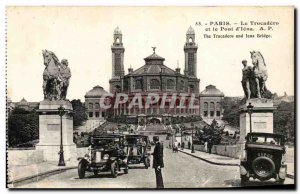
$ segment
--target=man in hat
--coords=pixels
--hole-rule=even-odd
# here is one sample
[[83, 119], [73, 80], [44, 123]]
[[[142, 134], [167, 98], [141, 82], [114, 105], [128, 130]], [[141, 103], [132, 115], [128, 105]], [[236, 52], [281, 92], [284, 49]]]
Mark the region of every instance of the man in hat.
[[153, 157], [153, 167], [155, 170], [156, 178], [156, 182], [157, 188], [164, 188], [162, 173], [162, 168], [164, 167], [163, 156], [163, 146], [159, 141], [159, 137], [157, 136], [153, 136], [153, 140], [155, 144], [154, 152], [152, 153]]

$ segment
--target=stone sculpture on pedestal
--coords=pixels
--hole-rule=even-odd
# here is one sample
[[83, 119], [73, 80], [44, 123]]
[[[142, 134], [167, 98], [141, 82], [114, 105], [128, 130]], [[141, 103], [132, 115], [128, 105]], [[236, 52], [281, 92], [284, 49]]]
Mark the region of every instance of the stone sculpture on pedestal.
[[45, 68], [43, 74], [43, 86], [44, 100], [51, 100], [49, 101], [58, 100], [65, 100], [66, 98], [68, 88], [69, 84], [69, 80], [71, 76], [70, 68], [68, 66], [68, 62], [65, 58], [60, 63], [58, 59], [54, 53], [50, 51], [45, 50], [44, 52], [43, 50], [43, 55]]
[[[68, 66], [68, 62], [65, 58], [60, 63], [58, 59], [54, 53], [50, 51], [43, 51], [43, 56], [45, 68], [43, 74], [43, 86], [44, 100], [40, 102], [39, 108], [38, 112], [40, 113], [39, 118], [39, 142], [36, 149], [42, 149], [44, 154], [44, 161], [58, 161], [59, 157], [60, 145], [61, 139], [62, 137], [62, 141], [64, 153], [64, 157], [67, 165], [76, 158], [76, 146], [73, 142], [73, 110], [72, 105], [66, 98], [69, 82], [71, 75], [70, 69]], [[60, 116], [59, 113], [59, 108], [63, 106], [64, 114]]]
[[273, 133], [273, 112], [276, 108], [273, 107], [272, 93], [266, 89], [266, 83], [268, 76], [265, 61], [262, 55], [259, 51], [250, 51], [253, 67], [247, 65], [247, 61], [243, 59], [242, 63], [244, 67], [242, 71], [242, 86], [244, 91], [245, 97], [241, 102], [240, 111], [240, 140], [244, 141], [245, 136], [250, 132], [250, 120], [249, 115], [247, 111], [247, 106], [250, 102], [253, 106], [252, 121], [252, 132], [260, 132]]
[[245, 95], [246, 99], [255, 98], [271, 98], [272, 95], [270, 91], [267, 90], [265, 82], [267, 81], [268, 75], [266, 66], [265, 61], [262, 55], [259, 51], [252, 51], [251, 53], [250, 51], [253, 67], [249, 66], [247, 66], [247, 61], [243, 59], [242, 63], [244, 67], [242, 71], [243, 75], [242, 80], [242, 85]]

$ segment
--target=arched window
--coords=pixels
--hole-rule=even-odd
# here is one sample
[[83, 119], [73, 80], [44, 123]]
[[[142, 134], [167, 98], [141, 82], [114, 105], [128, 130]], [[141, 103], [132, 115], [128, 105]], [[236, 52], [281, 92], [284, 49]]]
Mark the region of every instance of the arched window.
[[118, 92], [116, 93], [121, 92], [121, 87], [119, 85], [115, 85], [115, 92]]
[[204, 109], [207, 110], [208, 108], [208, 102], [204, 102]]
[[189, 43], [192, 43], [193, 41], [192, 37], [189, 38]]
[[95, 109], [99, 110], [100, 108], [100, 107], [99, 103], [95, 103]]
[[89, 103], [88, 109], [89, 108], [91, 111], [93, 108], [93, 103]]
[[221, 108], [220, 102], [217, 102], [216, 104], [216, 108], [218, 109], [222, 109]]
[[180, 82], [180, 87], [179, 88], [180, 90], [184, 90], [184, 81], [182, 79]]
[[167, 89], [174, 89], [175, 85], [175, 84], [174, 80], [170, 79], [168, 80], [167, 81]]
[[136, 78], [135, 81], [135, 89], [142, 89], [142, 82], [141, 78]]
[[215, 108], [215, 106], [214, 102], [210, 102], [209, 109], [211, 109], [211, 110]]
[[194, 93], [195, 91], [195, 89], [194, 85], [189, 85], [189, 91], [190, 93]]
[[158, 79], [151, 79], [150, 82], [150, 89], [160, 89], [160, 83]]
[[120, 39], [118, 38], [116, 38], [116, 43], [120, 43]]

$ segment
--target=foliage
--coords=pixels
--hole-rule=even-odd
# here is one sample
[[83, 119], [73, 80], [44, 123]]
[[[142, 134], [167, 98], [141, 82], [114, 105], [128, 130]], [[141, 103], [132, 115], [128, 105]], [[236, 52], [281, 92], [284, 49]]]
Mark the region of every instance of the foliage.
[[79, 126], [81, 126], [83, 122], [87, 120], [88, 119], [86, 111], [86, 109], [83, 103], [78, 99], [79, 100], [72, 100], [71, 102], [73, 109], [74, 113], [73, 116], [73, 125], [74, 127]]
[[213, 145], [217, 145], [220, 144], [222, 137], [222, 135], [224, 128], [219, 126], [216, 120], [214, 119], [211, 124], [212, 125], [207, 126], [203, 126], [205, 127], [201, 130], [201, 129], [196, 130], [196, 134], [194, 135], [197, 137], [198, 141], [200, 144], [204, 144], [204, 142], [207, 142], [210, 138], [212, 141]]
[[240, 100], [236, 98], [229, 97], [225, 97], [221, 103], [224, 110], [223, 115], [223, 116], [222, 120], [226, 121], [228, 124], [234, 127], [239, 127], [239, 110]]
[[282, 101], [274, 112], [273, 119], [274, 117], [274, 132], [276, 133], [280, 133], [285, 134], [289, 141], [294, 141], [295, 131], [294, 132], [295, 126], [295, 117], [294, 102], [288, 102]]
[[22, 108], [15, 108], [8, 116], [8, 143], [10, 147], [14, 147], [21, 146], [20, 144], [23, 144], [33, 140], [35, 140], [39, 138], [39, 118], [38, 114], [35, 109], [31, 111], [28, 111]]

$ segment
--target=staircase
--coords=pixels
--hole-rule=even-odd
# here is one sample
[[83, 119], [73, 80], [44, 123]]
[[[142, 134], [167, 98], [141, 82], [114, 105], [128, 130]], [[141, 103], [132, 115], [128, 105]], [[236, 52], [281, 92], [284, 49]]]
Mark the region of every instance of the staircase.
[[90, 132], [97, 128], [105, 122], [105, 120], [94, 119], [90, 119], [88, 120], [81, 126], [76, 129], [76, 130], [78, 133], [85, 132], [89, 133]]

